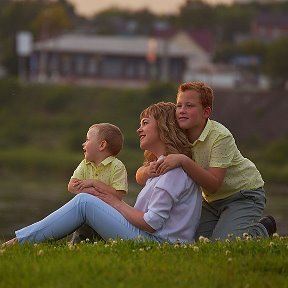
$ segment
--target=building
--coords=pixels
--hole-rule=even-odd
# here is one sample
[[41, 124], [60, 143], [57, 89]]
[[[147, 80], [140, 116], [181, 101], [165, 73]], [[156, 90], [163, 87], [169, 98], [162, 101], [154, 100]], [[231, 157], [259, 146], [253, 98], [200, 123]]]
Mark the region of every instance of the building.
[[267, 14], [263, 13], [258, 15], [252, 20], [251, 27], [251, 36], [255, 39], [262, 40], [260, 41], [266, 42], [270, 42], [278, 38], [288, 36], [288, 14], [273, 14], [271, 13]]
[[32, 81], [51, 82], [63, 82], [105, 84], [138, 85], [144, 85], [153, 80], [172, 81], [180, 82], [184, 80], [186, 74], [199, 70], [207, 69], [211, 69], [210, 54], [185, 32], [179, 32], [170, 37], [118, 36], [86, 35], [72, 34], [68, 34], [35, 43], [34, 42], [33, 51], [30, 57], [30, 78]]

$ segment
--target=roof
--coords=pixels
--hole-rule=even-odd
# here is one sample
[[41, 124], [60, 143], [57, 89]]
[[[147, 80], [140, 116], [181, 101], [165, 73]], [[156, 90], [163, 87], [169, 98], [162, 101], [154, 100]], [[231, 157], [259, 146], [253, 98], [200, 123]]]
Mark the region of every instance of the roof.
[[185, 30], [173, 28], [170, 28], [166, 29], [155, 29], [151, 34], [157, 38], [163, 39], [167, 39], [171, 38], [177, 34], [183, 32], [187, 34], [191, 39], [203, 49], [207, 52], [211, 52], [214, 50], [215, 42], [215, 37], [212, 32], [206, 29], [193, 29]]
[[[50, 51], [84, 53], [82, 52], [91, 53], [103, 53], [104, 50], [106, 54], [115, 55], [143, 56], [147, 54], [148, 50], [148, 44], [151, 39], [150, 37], [138, 36], [110, 36], [94, 35], [72, 34], [66, 34], [61, 36], [34, 43], [34, 50], [43, 50]], [[184, 57], [193, 54], [193, 51], [184, 48], [169, 41], [169, 56]], [[163, 53], [166, 43], [165, 39], [157, 39], [157, 54], [160, 55]]]

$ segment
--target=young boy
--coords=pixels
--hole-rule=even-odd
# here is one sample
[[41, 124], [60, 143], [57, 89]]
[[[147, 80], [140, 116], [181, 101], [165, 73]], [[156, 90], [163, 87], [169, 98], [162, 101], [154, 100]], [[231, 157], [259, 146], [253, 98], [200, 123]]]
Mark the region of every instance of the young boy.
[[[91, 194], [95, 192], [97, 188], [105, 189], [105, 190], [121, 199], [126, 194], [128, 190], [127, 172], [123, 163], [115, 157], [123, 147], [123, 136], [120, 129], [114, 125], [107, 123], [100, 123], [91, 126], [88, 131], [86, 141], [82, 144], [85, 156], [74, 172], [68, 184], [68, 191], [74, 194], [85, 192]], [[94, 230], [87, 225], [83, 225], [78, 230], [74, 232], [71, 241], [72, 245], [83, 240], [96, 238], [98, 237]]]
[[176, 167], [182, 166], [186, 173], [198, 184], [202, 187], [203, 202], [201, 218], [196, 237], [201, 235], [211, 239], [224, 239], [230, 236], [242, 236], [245, 231], [254, 237], [261, 236], [269, 236], [276, 232], [276, 224], [273, 216], [261, 217], [265, 206], [265, 193], [263, 188], [264, 182], [255, 165], [248, 159], [243, 157], [237, 147], [234, 138], [228, 129], [221, 124], [210, 119], [212, 113], [214, 96], [212, 88], [201, 82], [188, 82], [179, 86], [177, 97], [176, 119], [180, 127], [186, 131], [189, 140], [192, 144], [192, 159], [182, 154], [170, 154], [163, 160], [146, 167], [140, 167], [137, 172], [136, 179], [139, 184], [143, 184], [148, 177], [156, 176]]

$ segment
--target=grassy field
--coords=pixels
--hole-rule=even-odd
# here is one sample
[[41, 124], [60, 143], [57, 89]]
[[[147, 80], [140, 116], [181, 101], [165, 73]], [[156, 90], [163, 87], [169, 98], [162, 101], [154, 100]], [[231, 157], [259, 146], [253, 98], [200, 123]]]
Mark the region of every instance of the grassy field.
[[118, 241], [87, 243], [83, 243], [73, 246], [67, 245], [64, 241], [55, 243], [33, 245], [15, 246], [6, 250], [2, 248], [0, 252], [0, 287], [103, 287], [212, 287], [288, 287], [287, 277], [288, 273], [288, 238], [275, 236], [271, 239], [259, 239], [253, 240], [249, 239], [221, 242], [206, 242], [206, 239], [190, 245], [176, 245], [149, 243], [142, 243], [131, 241]]
[[[151, 103], [162, 100], [175, 101], [175, 90], [169, 86], [153, 86], [144, 90], [133, 90], [33, 85], [21, 85], [14, 81], [2, 80], [0, 84], [0, 119], [3, 124], [0, 128], [0, 189], [1, 193], [0, 212], [0, 241], [15, 230], [33, 222], [60, 206], [70, 196], [67, 192], [67, 181], [83, 156], [81, 148], [88, 127], [95, 122], [109, 122], [117, 124], [125, 133], [125, 146], [119, 157], [125, 164], [129, 173], [130, 182], [143, 159], [136, 133], [140, 111]], [[83, 243], [70, 248], [64, 241], [51, 244], [15, 246], [10, 249], [0, 249], [0, 287], [102, 287], [229, 287], [288, 287], [287, 277], [288, 273], [288, 238], [283, 236], [271, 239], [208, 243], [204, 241], [193, 245], [158, 245], [154, 243], [113, 242]], [[247, 154], [258, 166], [267, 183], [276, 183], [284, 186], [280, 193], [275, 193], [274, 186], [267, 190], [274, 203], [270, 209], [278, 222], [286, 226], [287, 212], [286, 206], [288, 170], [287, 157], [288, 138], [284, 137], [272, 143], [265, 143], [259, 147], [254, 143], [246, 149]]]

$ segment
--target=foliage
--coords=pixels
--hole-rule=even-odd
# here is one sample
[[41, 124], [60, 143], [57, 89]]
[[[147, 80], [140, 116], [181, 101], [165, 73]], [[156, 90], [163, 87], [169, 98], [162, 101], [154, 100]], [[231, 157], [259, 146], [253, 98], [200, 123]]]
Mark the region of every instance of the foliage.
[[1, 1], [0, 20], [0, 34], [2, 47], [0, 47], [2, 56], [0, 60], [10, 74], [17, 74], [17, 57], [15, 47], [15, 40], [16, 34], [20, 31], [28, 31], [32, 32], [35, 39], [46, 37], [60, 33], [64, 30], [72, 26], [69, 11], [69, 5], [67, 6], [59, 2], [55, 3], [48, 1], [44, 1], [25, 0], [21, 1], [8, 1], [2, 4]]
[[288, 37], [287, 37], [276, 40], [269, 46], [267, 54], [266, 69], [267, 74], [274, 80], [274, 86], [277, 86], [284, 87], [285, 84], [288, 78], [288, 63], [286, 60], [288, 48]]
[[[179, 24], [187, 27], [188, 28], [206, 28], [210, 26], [211, 28], [211, 24], [215, 22], [215, 17], [216, 15], [213, 10], [213, 7], [207, 3], [204, 2], [200, 0], [186, 0], [186, 1], [180, 8], [179, 19]], [[205, 19], [205, 21], [202, 20]]]
[[[85, 139], [88, 127], [97, 122], [110, 122], [119, 126], [124, 133], [125, 138], [124, 149], [118, 156], [126, 165], [130, 178], [134, 178], [137, 168], [142, 164], [143, 154], [139, 147], [139, 141], [136, 133], [139, 123], [139, 115], [142, 110], [152, 103], [160, 101], [175, 101], [177, 89], [174, 83], [152, 83], [145, 89], [117, 89], [98, 87], [84, 87], [61, 85], [50, 85], [22, 84], [11, 78], [0, 80], [0, 100], [2, 104], [0, 108], [0, 121], [5, 124], [0, 126], [0, 175], [21, 172], [30, 176], [34, 176], [48, 174], [69, 176], [83, 156], [81, 146]], [[287, 161], [287, 152], [288, 142], [285, 138], [273, 143], [265, 143], [255, 152], [255, 140], [248, 147], [244, 155], [248, 154], [250, 159], [256, 163], [266, 180], [287, 183], [288, 176]]]
[[255, 63], [255, 67], [256, 65], [260, 67], [264, 65], [263, 63], [265, 60], [266, 55], [267, 51], [267, 45], [261, 42], [253, 40], [248, 40], [250, 41], [246, 41], [239, 44], [235, 44], [227, 43], [222, 46], [219, 46], [216, 52], [215, 51], [214, 60], [215, 62], [226, 63], [231, 63], [234, 57], [237, 56], [257, 57], [260, 61], [260, 63]]
[[72, 24], [67, 13], [64, 6], [59, 3], [49, 3], [45, 8], [40, 10], [35, 18], [32, 22], [31, 26], [36, 35], [41, 39], [45, 39], [59, 34], [63, 31], [71, 28]]
[[[216, 41], [216, 54], [214, 58], [217, 62], [230, 63], [235, 53], [243, 53], [243, 55], [257, 55], [265, 64], [267, 73], [279, 87], [287, 78], [285, 61], [281, 61], [282, 55], [287, 49], [287, 44], [282, 41], [272, 44], [266, 57], [266, 48], [258, 43], [246, 43], [239, 45], [235, 42], [235, 36], [240, 34], [249, 35], [253, 18], [261, 13], [272, 14], [288, 13], [288, 6], [287, 1], [275, 1], [268, 3], [251, 2], [243, 4], [224, 5], [224, 4], [213, 5], [201, 0], [187, 0], [180, 6], [179, 13], [168, 15], [156, 15], [146, 9], [138, 11], [131, 11], [126, 9], [110, 8], [96, 14], [90, 19], [86, 19], [75, 14], [74, 7], [65, 0], [52, 1], [48, 0], [40, 1], [30, 0], [12, 1], [2, 0], [1, 4], [0, 17], [0, 29], [1, 45], [0, 62], [10, 74], [17, 75], [17, 60], [15, 48], [15, 36], [18, 31], [28, 30], [32, 32], [35, 40], [46, 38], [68, 30], [73, 27], [82, 31], [95, 32], [99, 34], [129, 34], [152, 35], [156, 28], [170, 27], [172, 31], [176, 29], [195, 30], [204, 29], [213, 33]], [[258, 67], [263, 73], [262, 66]]]
[[288, 138], [284, 139], [280, 139], [275, 141], [265, 148], [263, 152], [263, 156], [272, 164], [277, 164], [279, 165], [287, 163], [288, 147]]
[[168, 82], [167, 83], [163, 82], [152, 82], [147, 89], [147, 91], [148, 99], [153, 101], [151, 103], [147, 103], [148, 105], [159, 101], [168, 101], [175, 102], [177, 92], [177, 88], [176, 83]]
[[31, 30], [31, 21], [37, 14], [38, 9], [40, 8], [40, 4], [33, 1], [9, 1], [1, 7], [0, 14], [0, 33], [2, 45], [1, 50], [1, 57], [0, 62], [6, 67], [7, 71], [11, 73], [16, 74], [17, 70], [17, 59], [15, 47], [15, 39], [17, 32], [25, 30]]
[[[147, 105], [149, 101], [144, 90], [119, 90], [114, 89], [74, 87], [69, 86], [21, 85], [12, 79], [5, 79], [0, 81], [0, 99], [3, 104], [0, 109], [0, 121], [7, 124], [1, 126], [0, 131], [1, 162], [0, 169], [2, 173], [9, 171], [24, 171], [31, 175], [49, 173], [67, 175], [67, 171], [73, 171], [77, 163], [73, 160], [78, 155], [79, 161], [82, 156], [81, 146], [85, 139], [87, 130], [93, 123], [102, 122], [110, 122], [119, 126], [125, 133], [125, 146], [119, 156], [122, 160], [122, 152], [125, 157], [125, 163], [132, 175], [142, 162], [142, 156], [136, 132], [138, 125], [139, 114]], [[137, 100], [131, 106], [131, 100], [137, 96]]]
[[288, 242], [287, 238], [275, 236], [273, 239], [243, 240], [210, 243], [204, 239], [192, 244], [160, 244], [149, 242], [125, 241], [118, 240], [105, 242], [101, 241], [93, 243], [82, 243], [75, 246], [69, 246], [64, 242], [33, 245], [26, 244], [22, 246], [17, 245], [8, 249], [0, 249], [0, 268], [1, 274], [0, 287], [69, 287], [73, 286], [90, 287], [228, 287], [262, 287], [264, 282], [266, 287], [287, 287], [287, 279], [288, 267], [287, 252]]
[[[145, 9], [140, 11], [133, 11], [125, 10], [117, 8], [110, 8], [98, 13], [92, 18], [91, 22], [91, 26], [100, 34], [124, 34], [122, 33], [131, 34], [143, 34], [147, 35], [152, 31], [154, 23], [157, 19], [157, 16], [152, 14], [151, 12]], [[126, 22], [128, 25], [126, 26]]]

